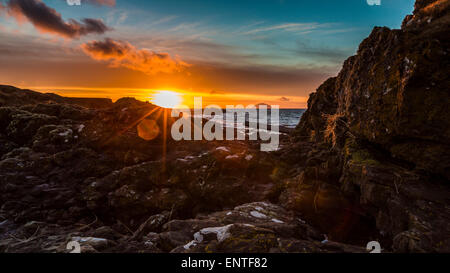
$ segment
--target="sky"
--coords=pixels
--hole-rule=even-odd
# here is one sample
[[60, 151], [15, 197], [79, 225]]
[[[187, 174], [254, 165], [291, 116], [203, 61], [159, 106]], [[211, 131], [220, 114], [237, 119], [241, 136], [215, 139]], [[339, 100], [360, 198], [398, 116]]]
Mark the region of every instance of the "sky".
[[344, 60], [355, 53], [360, 42], [369, 35], [374, 26], [400, 27], [403, 18], [413, 10], [415, 0], [199, 0], [0, 0], [0, 83], [45, 92], [54, 92], [65, 96], [86, 97], [107, 97], [115, 100], [128, 95], [146, 101], [158, 90], [169, 90], [181, 93], [188, 106], [193, 96], [202, 96], [205, 104], [232, 105], [266, 103], [284, 108], [304, 108], [309, 95], [326, 79], [338, 73]]

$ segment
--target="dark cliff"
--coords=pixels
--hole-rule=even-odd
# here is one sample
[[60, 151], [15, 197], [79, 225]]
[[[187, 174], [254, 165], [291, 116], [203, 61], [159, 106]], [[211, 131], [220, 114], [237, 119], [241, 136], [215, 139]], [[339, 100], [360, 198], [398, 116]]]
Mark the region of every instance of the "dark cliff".
[[[308, 109], [294, 132], [300, 154], [308, 150], [306, 168], [298, 180], [281, 195], [281, 200], [289, 207], [317, 216], [322, 211], [325, 217], [337, 214], [327, 207], [336, 204], [349, 213], [342, 213], [350, 219], [364, 219], [375, 222], [380, 237], [396, 251], [448, 251], [450, 228], [449, 224], [450, 132], [450, 121], [447, 115], [450, 108], [449, 90], [450, 84], [450, 61], [449, 57], [450, 39], [450, 1], [434, 0], [421, 0], [416, 2], [414, 14], [406, 17], [401, 28], [392, 30], [385, 27], [375, 27], [370, 36], [362, 42], [356, 55], [346, 60], [340, 73], [322, 84], [309, 98]], [[349, 228], [334, 230], [336, 236], [348, 236]], [[313, 148], [308, 149], [298, 143], [313, 143]], [[344, 215], [335, 221], [342, 224]]]

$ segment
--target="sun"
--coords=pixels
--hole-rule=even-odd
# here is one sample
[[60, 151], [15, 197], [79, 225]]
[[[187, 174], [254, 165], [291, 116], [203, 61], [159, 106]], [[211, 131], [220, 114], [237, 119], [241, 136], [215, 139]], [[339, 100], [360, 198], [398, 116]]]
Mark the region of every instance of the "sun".
[[179, 93], [171, 91], [161, 90], [162, 91], [157, 91], [153, 96], [151, 100], [152, 103], [158, 106], [165, 108], [174, 108], [180, 105], [182, 101], [182, 99]]

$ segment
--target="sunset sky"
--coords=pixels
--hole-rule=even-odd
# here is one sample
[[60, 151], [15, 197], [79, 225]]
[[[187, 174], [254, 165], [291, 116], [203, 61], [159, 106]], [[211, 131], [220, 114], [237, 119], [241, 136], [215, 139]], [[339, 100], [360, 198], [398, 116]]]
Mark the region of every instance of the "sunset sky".
[[368, 36], [374, 26], [386, 26], [398, 29], [405, 15], [412, 12], [414, 0], [381, 0], [381, 5], [368, 5], [367, 0], [221, 0], [150, 0], [146, 1], [128, 0], [81, 0], [81, 6], [69, 6], [66, 0], [0, 0], [0, 83], [47, 92], [54, 92], [65, 96], [108, 97], [114, 100], [126, 96], [132, 96], [142, 100], [148, 100], [156, 90], [170, 90], [182, 93], [186, 104], [190, 104], [191, 96], [202, 95], [205, 104], [214, 103], [219, 105], [260, 103], [277, 104], [285, 108], [306, 108], [307, 97], [327, 78], [336, 75], [345, 59], [355, 53], [360, 42]]

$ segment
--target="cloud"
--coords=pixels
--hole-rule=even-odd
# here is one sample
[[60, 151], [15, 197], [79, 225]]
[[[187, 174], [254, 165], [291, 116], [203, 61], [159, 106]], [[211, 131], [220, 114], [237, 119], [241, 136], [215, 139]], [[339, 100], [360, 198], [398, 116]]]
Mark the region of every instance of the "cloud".
[[176, 58], [172, 58], [169, 54], [156, 52], [146, 49], [136, 49], [134, 46], [127, 42], [118, 40], [113, 40], [108, 38], [103, 41], [93, 41], [83, 44], [82, 48], [86, 54], [96, 60], [105, 61], [110, 61], [111, 67], [125, 67], [130, 69], [140, 71], [152, 75], [160, 72], [169, 73], [180, 72], [189, 66], [188, 64]]
[[243, 35], [254, 34], [261, 32], [264, 32], [278, 30], [293, 32], [300, 32], [311, 31], [319, 28], [328, 26], [327, 24], [311, 23], [284, 23], [286, 24], [282, 24], [258, 28], [242, 33]]
[[116, 4], [116, 0], [82, 0], [82, 2], [86, 2], [91, 4], [100, 5], [111, 6], [115, 6]]
[[338, 64], [342, 63], [342, 62], [354, 53], [352, 49], [339, 48], [329, 47], [321, 47], [313, 45], [307, 41], [297, 40], [294, 48], [282, 48], [281, 50], [288, 52], [291, 52], [297, 56], [302, 57], [300, 56], [305, 56], [313, 58], [318, 61], [324, 62], [328, 62]]
[[285, 102], [289, 102], [290, 100], [290, 99], [285, 97], [281, 97], [280, 99], [279, 97], [279, 101]]
[[[123, 66], [113, 69], [109, 68], [105, 63], [93, 61], [81, 50], [72, 50], [73, 43], [56, 43], [48, 39], [37, 39], [32, 35], [19, 35], [7, 32], [0, 32], [0, 82], [26, 88], [39, 87], [44, 91], [49, 92], [50, 87], [62, 92], [63, 88], [70, 88], [75, 91], [69, 94], [76, 96], [111, 96], [114, 100], [124, 96], [136, 96], [144, 99], [146, 90], [152, 89], [161, 90], [173, 88], [190, 92], [205, 94], [215, 94], [205, 97], [212, 97], [212, 104], [220, 104], [222, 96], [230, 100], [230, 104], [249, 104], [261, 101], [272, 104], [288, 105], [294, 107], [305, 107], [308, 96], [313, 91], [325, 80], [329, 77], [334, 75], [339, 71], [321, 67], [307, 67], [302, 69], [294, 67], [276, 67], [259, 64], [250, 65], [245, 67], [223, 63], [203, 64], [189, 60], [190, 65], [187, 70], [191, 75], [186, 77], [186, 73], [161, 73], [156, 76], [152, 75], [145, 76], [142, 72], [129, 69]], [[96, 88], [108, 93], [95, 93], [100, 91], [86, 91], [82, 88]], [[277, 99], [283, 96], [289, 98], [291, 102], [281, 102]], [[247, 94], [248, 97], [234, 97], [233, 94]], [[270, 96], [272, 100], [265, 100], [263, 96]], [[185, 53], [181, 56], [190, 56]]]
[[63, 1], [70, 5], [80, 5], [84, 3], [85, 3], [102, 6], [115, 6], [116, 4], [116, 0], [61, 0]]
[[9, 15], [13, 16], [18, 22], [30, 22], [39, 31], [43, 33], [49, 33], [61, 36], [67, 38], [75, 38], [92, 33], [102, 34], [111, 29], [105, 25], [102, 20], [98, 19], [85, 18], [80, 22], [70, 18], [67, 22], [63, 20], [61, 14], [54, 9], [49, 7], [40, 0], [10, 0], [7, 4], [6, 8]]

